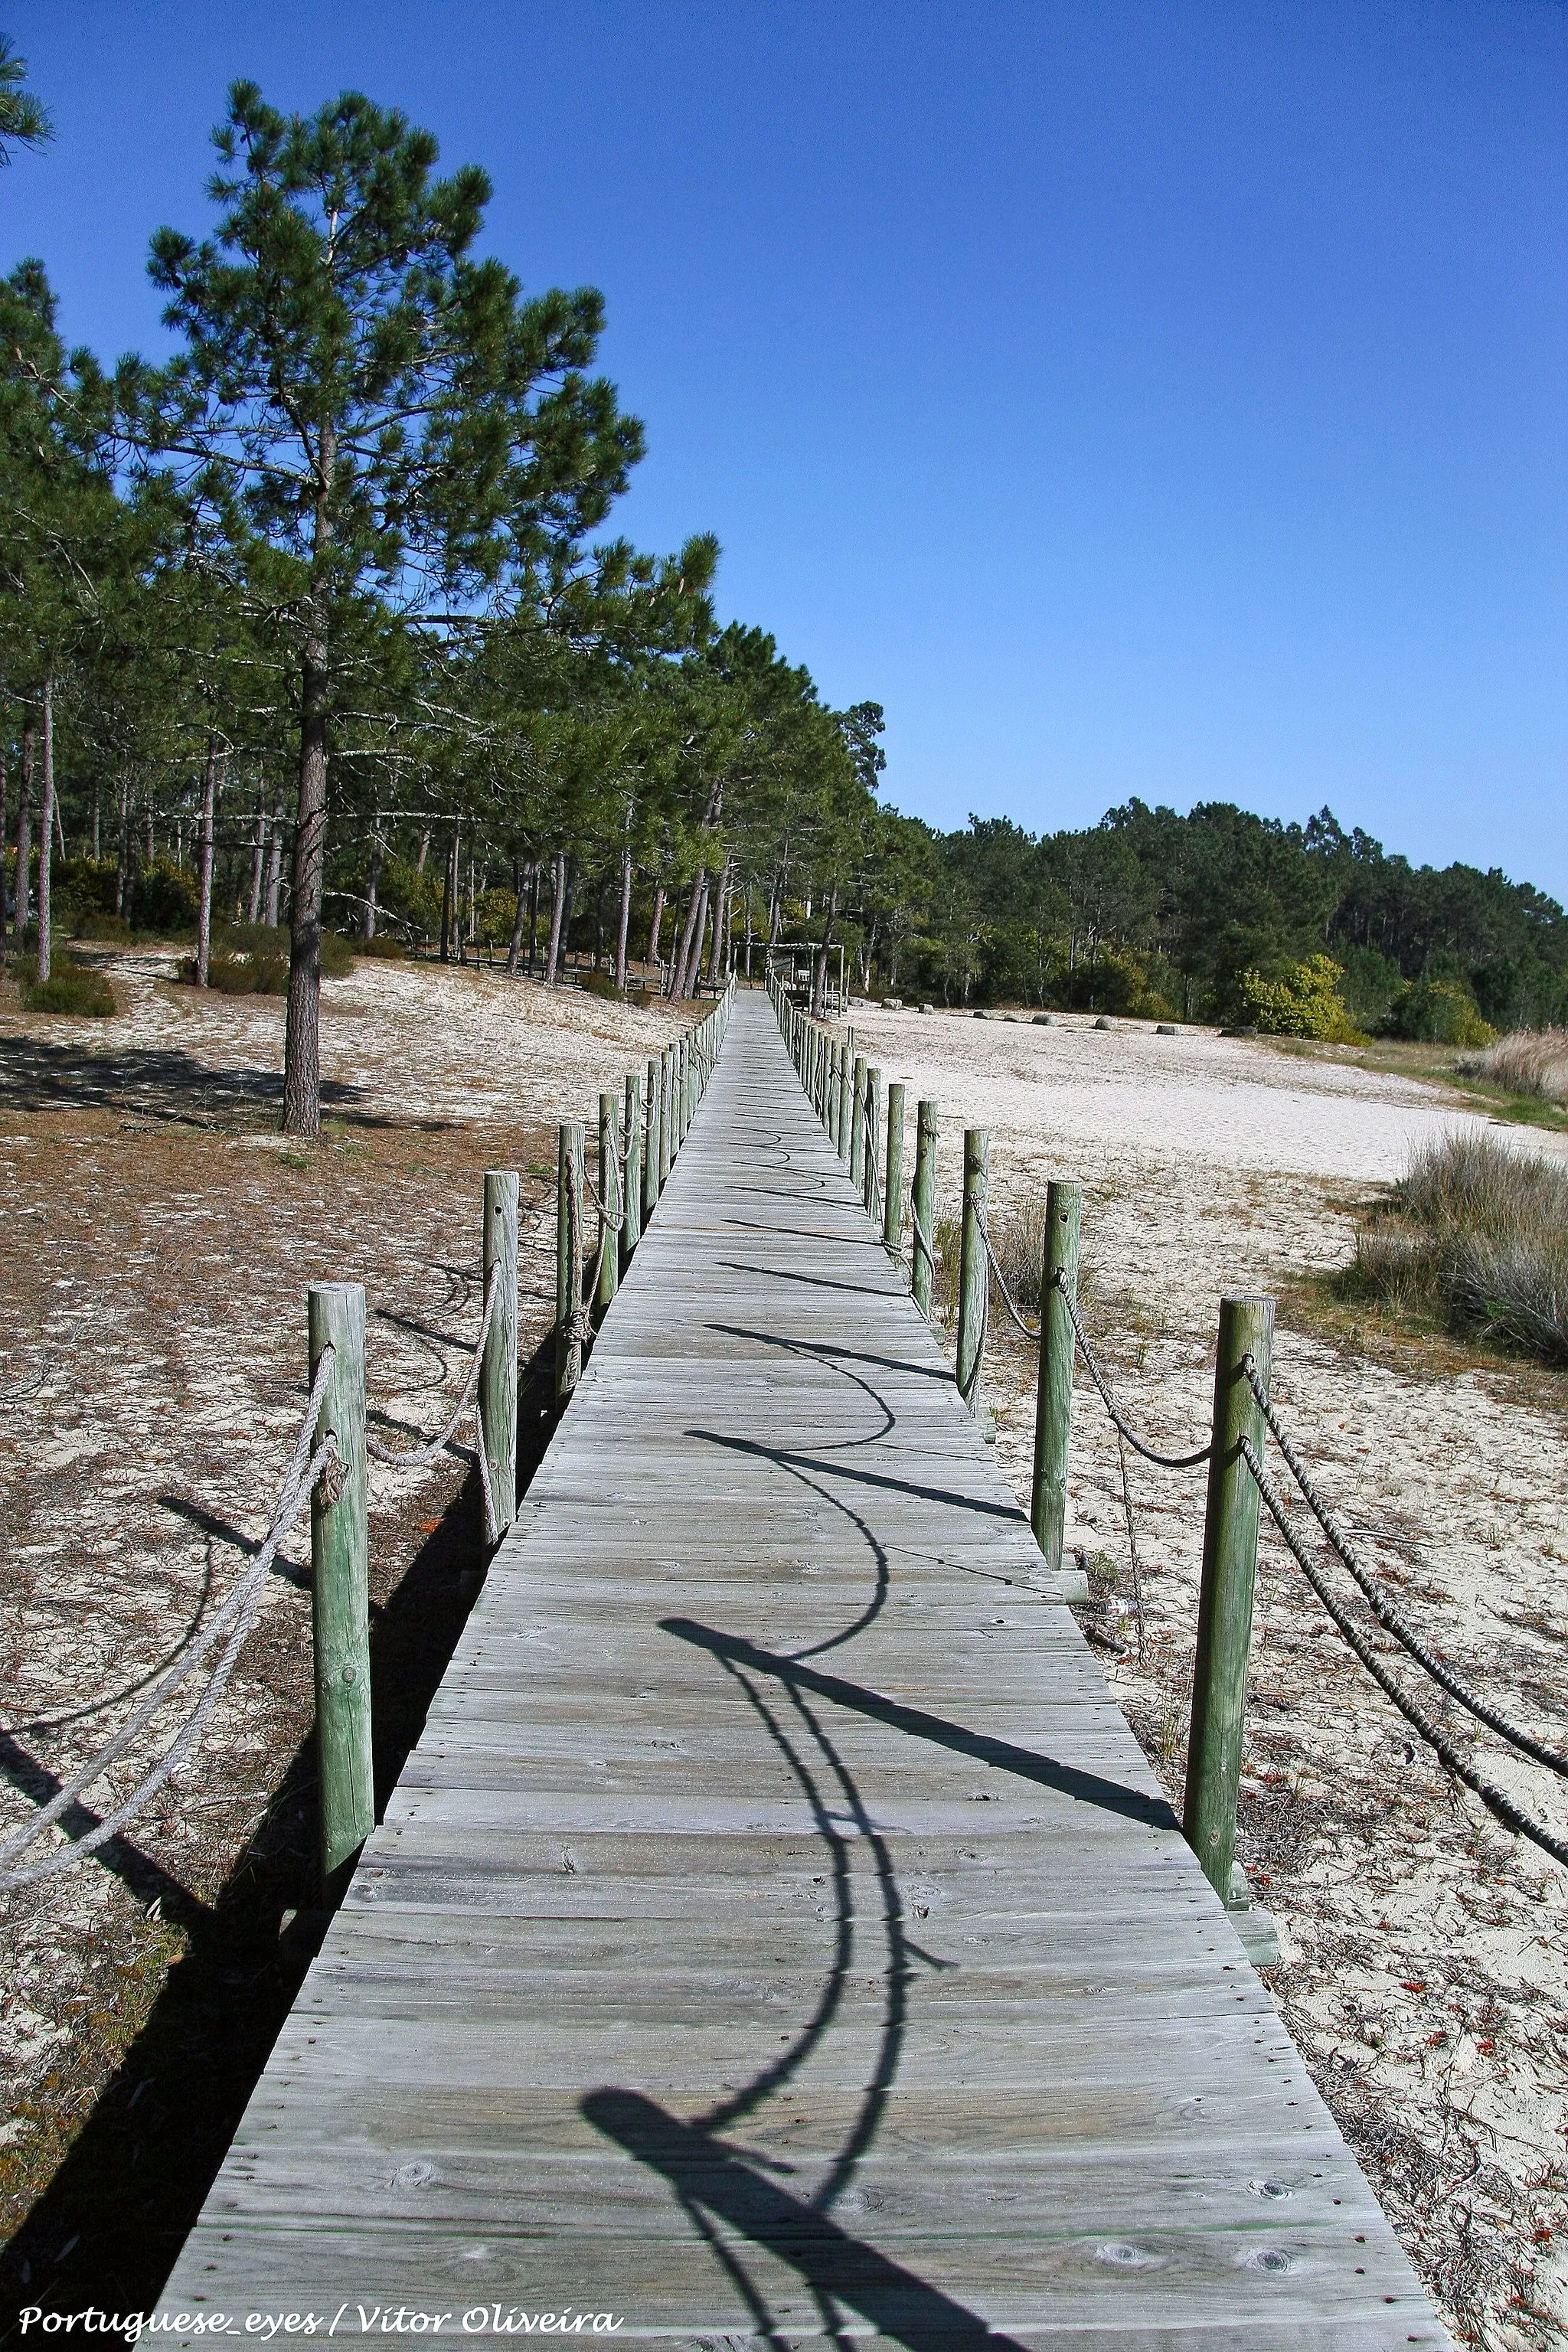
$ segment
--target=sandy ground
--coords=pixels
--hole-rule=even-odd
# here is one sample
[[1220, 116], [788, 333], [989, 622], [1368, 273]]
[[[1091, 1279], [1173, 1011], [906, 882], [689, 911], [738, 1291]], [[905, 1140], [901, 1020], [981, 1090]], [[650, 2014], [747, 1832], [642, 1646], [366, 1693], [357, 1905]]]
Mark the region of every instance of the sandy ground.
[[[1452, 1785], [1352, 1657], [1271, 1530], [1262, 1550], [1238, 1853], [1283, 1932], [1285, 1958], [1269, 1981], [1294, 2035], [1459, 2338], [1492, 2346], [1561, 2344], [1568, 2335], [1568, 1991], [1567, 1874]], [[1412, 1148], [1436, 1134], [1480, 1126], [1527, 1149], [1562, 1152], [1565, 1139], [1481, 1122], [1427, 1086], [1194, 1032], [1169, 1039], [1145, 1028], [858, 1012], [858, 1046], [884, 1075], [940, 1104], [939, 1195], [956, 1209], [964, 1126], [989, 1128], [993, 1228], [1054, 1175], [1084, 1181], [1087, 1296], [1124, 1410], [1163, 1451], [1188, 1451], [1206, 1435], [1216, 1301], [1224, 1290], [1272, 1290], [1352, 1255], [1355, 1204], [1400, 1172]], [[1327, 1342], [1284, 1313], [1276, 1345], [1274, 1393], [1323, 1487], [1410, 1618], [1528, 1729], [1568, 1749], [1568, 1502], [1561, 1387], [1542, 1375], [1386, 1364]], [[1068, 1541], [1100, 1586], [1116, 1578], [1105, 1660], [1113, 1688], [1175, 1798], [1184, 1769], [1204, 1501], [1203, 1472], [1166, 1473], [1130, 1455], [1126, 1493], [1114, 1433], [1079, 1373]], [[1034, 1357], [995, 1313], [986, 1394], [997, 1415], [1000, 1460], [1026, 1505], [1032, 1461]], [[1494, 1780], [1560, 1835], [1568, 1834], [1568, 1787], [1485, 1737], [1479, 1758]], [[1140, 1658], [1127, 1512], [1130, 1499], [1145, 1610]], [[1467, 1717], [1436, 1710], [1462, 1743]]]
[[[106, 957], [125, 1010], [112, 1024], [21, 1015], [12, 990], [0, 996], [0, 1828], [7, 1830], [100, 1743], [227, 1591], [263, 1530], [303, 1410], [306, 1284], [355, 1278], [367, 1286], [369, 1391], [386, 1442], [405, 1444], [447, 1418], [479, 1327], [480, 1174], [490, 1164], [523, 1171], [522, 1354], [542, 1340], [553, 1317], [555, 1121], [596, 1118], [598, 1095], [680, 1028], [678, 1017], [470, 972], [372, 962], [324, 990], [323, 1069], [328, 1128], [320, 1147], [294, 1149], [278, 1136], [282, 1003], [208, 996], [170, 982], [172, 957]], [[0, 2210], [11, 2229], [34, 2207], [3, 2284], [78, 2304], [116, 2287], [149, 2301], [180, 2242], [205, 2145], [216, 2163], [245, 2087], [246, 2051], [263, 2053], [310, 1950], [289, 1922], [314, 1902], [308, 1524], [288, 1545], [213, 1732], [185, 1780], [93, 1862], [0, 1903], [9, 1957], [0, 2004]], [[468, 1426], [432, 1470], [371, 1468], [378, 1777], [394, 1776], [476, 1586], [479, 1538]], [[108, 1778], [117, 1797], [134, 1787], [181, 1717], [177, 1702]], [[129, 2168], [145, 2186], [105, 2224], [104, 2189]], [[177, 1980], [188, 2012], [176, 2032], [170, 2009]]]
[[[366, 1281], [373, 1400], [395, 1429], [436, 1426], [478, 1326], [478, 1183], [487, 1164], [522, 1168], [526, 1212], [547, 1202], [556, 1118], [580, 1117], [678, 1026], [674, 1019], [476, 974], [376, 963], [326, 990], [327, 1135], [305, 1152], [275, 1135], [282, 1006], [170, 987], [159, 958], [113, 959], [129, 1009], [113, 1025], [25, 1017], [0, 993], [0, 1199], [4, 1199], [0, 1621], [7, 1826], [120, 1719], [124, 1701], [227, 1590], [260, 1530], [301, 1407], [304, 1285], [325, 1276]], [[1564, 1876], [1453, 1790], [1332, 1633], [1280, 1547], [1264, 1546], [1240, 1852], [1287, 1939], [1275, 1997], [1460, 2338], [1502, 2347], [1564, 2341]], [[0, 2192], [15, 2239], [3, 2284], [70, 2306], [118, 2284], [129, 2300], [158, 2284], [310, 1954], [311, 1786], [309, 1618], [296, 1540], [197, 1775], [94, 1865], [0, 1906], [12, 1960], [0, 2009]], [[1128, 1409], [1156, 1440], [1202, 1442], [1217, 1294], [1278, 1285], [1349, 1255], [1355, 1204], [1426, 1135], [1471, 1119], [1431, 1088], [1227, 1040], [898, 1013], [858, 1016], [871, 1058], [942, 1107], [941, 1193], [953, 1205], [963, 1124], [989, 1126], [994, 1223], [1057, 1172], [1085, 1180], [1089, 1311]], [[1326, 1486], [1411, 1614], [1523, 1720], [1560, 1738], [1568, 1705], [1568, 1523], [1559, 1384], [1465, 1364], [1391, 1366], [1284, 1320], [1275, 1388]], [[1203, 1479], [1131, 1464], [1126, 1496], [1114, 1442], [1090, 1392], [1079, 1391], [1070, 1540], [1114, 1601], [1097, 1628], [1111, 1684], [1174, 1794], [1183, 1770]], [[395, 1774], [472, 1592], [479, 1537], [475, 1485], [460, 1452], [421, 1479], [376, 1471], [373, 1527], [379, 1773]], [[1034, 1359], [998, 1319], [986, 1378], [1004, 1465], [1027, 1496]], [[524, 1346], [548, 1328], [554, 1249], [547, 1224], [522, 1256]], [[1562, 1829], [1568, 1805], [1487, 1743], [1494, 1774]], [[1142, 1655], [1131, 1604], [1128, 1498], [1142, 1566]]]

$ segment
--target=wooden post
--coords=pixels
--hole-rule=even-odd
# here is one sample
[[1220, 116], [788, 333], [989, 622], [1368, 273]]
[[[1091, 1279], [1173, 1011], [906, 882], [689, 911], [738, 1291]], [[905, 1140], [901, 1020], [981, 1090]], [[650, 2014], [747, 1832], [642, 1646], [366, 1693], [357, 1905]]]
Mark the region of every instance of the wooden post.
[[479, 1391], [479, 1426], [499, 1538], [515, 1517], [517, 1485], [517, 1322], [519, 1176], [514, 1171], [487, 1171], [484, 1177], [482, 1261], [487, 1295], [495, 1269], [496, 1295], [481, 1363]]
[[874, 1219], [878, 1213], [878, 1188], [879, 1172], [880, 1074], [878, 1068], [868, 1066], [866, 1070], [863, 1106], [864, 1139], [862, 1160], [863, 1200], [868, 1215]]
[[901, 1200], [903, 1174], [905, 1087], [902, 1082], [890, 1082], [888, 1089], [886, 1171], [882, 1218], [882, 1243], [896, 1265], [901, 1258]]
[[1242, 1365], [1249, 1355], [1267, 1393], [1270, 1371], [1275, 1301], [1266, 1295], [1237, 1295], [1222, 1298], [1216, 1354], [1212, 1451], [1209, 1468], [1183, 1828], [1209, 1881], [1223, 1900], [1230, 1903], [1260, 1506], [1257, 1485], [1238, 1448], [1245, 1435], [1262, 1459], [1264, 1423]]
[[625, 1192], [626, 1220], [620, 1238], [619, 1256], [621, 1270], [624, 1275], [640, 1238], [643, 1190], [642, 1081], [639, 1073], [631, 1073], [626, 1076], [625, 1094], [626, 1144]]
[[558, 1166], [557, 1287], [555, 1339], [554, 1391], [557, 1407], [564, 1406], [580, 1380], [583, 1361], [582, 1317], [582, 1181], [584, 1160], [584, 1129], [581, 1123], [563, 1123], [559, 1127]]
[[[618, 1091], [602, 1091], [599, 1097], [598, 1182], [600, 1201], [617, 1217], [624, 1216], [623, 1185], [620, 1169], [620, 1104]], [[609, 1221], [601, 1214], [601, 1242], [595, 1305], [602, 1313], [614, 1300], [618, 1287], [620, 1239], [618, 1231], [609, 1230]]]
[[863, 1181], [865, 1134], [865, 1118], [868, 1066], [864, 1057], [856, 1055], [852, 1066], [848, 1167], [852, 1182], [859, 1186]]
[[647, 1067], [647, 1121], [642, 1177], [642, 1223], [645, 1227], [651, 1219], [658, 1196], [659, 1181], [660, 1126], [658, 1092], [659, 1081], [659, 1065], [657, 1057], [649, 1057]]
[[330, 1345], [333, 1352], [313, 1437], [315, 1445], [334, 1436], [340, 1475], [330, 1483], [318, 1481], [311, 1496], [312, 1614], [319, 1784], [319, 1849], [323, 1897], [335, 1901], [356, 1853], [374, 1824], [369, 1640], [363, 1287], [357, 1284], [318, 1284], [308, 1288], [309, 1373], [313, 1386], [323, 1351]]
[[[931, 1309], [936, 1203], [937, 1107], [933, 1101], [922, 1100], [918, 1103], [916, 1163], [911, 1199], [911, 1212], [915, 1233], [911, 1274], [911, 1292], [917, 1305], [929, 1320]], [[923, 1248], [920, 1236], [926, 1236]]]
[[835, 1109], [835, 1142], [841, 1160], [847, 1166], [850, 1148], [850, 1117], [853, 1086], [851, 1052], [847, 1041], [838, 1047]]
[[1076, 1301], [1080, 1243], [1081, 1186], [1067, 1181], [1048, 1185], [1042, 1269], [1041, 1332], [1037, 1381], [1031, 1515], [1032, 1530], [1048, 1566], [1055, 1570], [1061, 1567], [1065, 1523], [1076, 1341], [1067, 1301]]
[[668, 1180], [674, 1155], [675, 1145], [672, 1132], [673, 1116], [673, 1049], [668, 1046], [660, 1054], [659, 1086], [659, 1116], [658, 1192], [661, 1196]]
[[977, 1129], [965, 1130], [957, 1354], [957, 1378], [961, 1397], [977, 1419], [981, 1411], [980, 1388], [989, 1277], [982, 1225], [986, 1213], [988, 1184], [988, 1131]]

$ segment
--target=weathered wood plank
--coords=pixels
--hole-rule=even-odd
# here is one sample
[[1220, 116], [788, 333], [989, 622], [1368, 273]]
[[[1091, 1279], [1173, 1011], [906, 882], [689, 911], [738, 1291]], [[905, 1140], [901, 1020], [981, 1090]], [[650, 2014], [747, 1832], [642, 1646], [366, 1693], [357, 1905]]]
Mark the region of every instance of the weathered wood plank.
[[167, 2291], [164, 2308], [274, 2311], [397, 2303], [450, 2316], [499, 2307], [613, 2311], [622, 2336], [682, 2346], [844, 2343], [927, 2352], [1010, 2343], [1051, 2352], [1372, 2351], [1446, 2341], [1161, 1794], [846, 1170], [794, 1076], [765, 1003], [742, 997], [723, 1057], [443, 1683]]

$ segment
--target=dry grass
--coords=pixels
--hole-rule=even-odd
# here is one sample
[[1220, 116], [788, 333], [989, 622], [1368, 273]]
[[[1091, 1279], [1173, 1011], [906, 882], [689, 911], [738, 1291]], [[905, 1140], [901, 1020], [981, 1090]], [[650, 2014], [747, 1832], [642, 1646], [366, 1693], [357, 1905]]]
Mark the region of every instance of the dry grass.
[[1345, 1277], [1347, 1289], [1404, 1311], [1439, 1310], [1459, 1327], [1548, 1363], [1568, 1363], [1568, 1170], [1537, 1156], [1510, 1150], [1486, 1136], [1459, 1136], [1427, 1147], [1416, 1155], [1387, 1209], [1358, 1236], [1356, 1260]]
[[1454, 1066], [1460, 1076], [1503, 1087], [1515, 1094], [1538, 1097], [1549, 1102], [1568, 1107], [1568, 1029], [1510, 1032], [1483, 1048], [1459, 1054]]
[[[994, 1256], [1011, 1297], [1024, 1314], [1038, 1316], [1042, 1291], [1046, 1213], [1045, 1196], [1037, 1195], [988, 1218], [988, 1227]], [[943, 1320], [951, 1324], [956, 1317], [962, 1252], [962, 1219], [945, 1213], [938, 1217], [935, 1233], [936, 1270], [933, 1279], [933, 1303]], [[995, 1296], [994, 1273], [992, 1307], [1000, 1313], [1000, 1301]]]

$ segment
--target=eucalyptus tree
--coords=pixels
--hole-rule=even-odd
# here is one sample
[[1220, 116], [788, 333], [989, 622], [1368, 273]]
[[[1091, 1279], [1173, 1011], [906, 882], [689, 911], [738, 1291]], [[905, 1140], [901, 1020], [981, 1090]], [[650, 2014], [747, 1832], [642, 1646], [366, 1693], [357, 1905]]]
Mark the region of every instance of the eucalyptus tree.
[[331, 740], [342, 685], [342, 648], [377, 602], [411, 619], [469, 611], [574, 545], [603, 519], [642, 450], [642, 434], [606, 381], [586, 377], [603, 326], [603, 300], [592, 289], [528, 298], [500, 261], [473, 257], [490, 184], [472, 164], [437, 180], [437, 142], [401, 114], [349, 91], [310, 116], [280, 113], [251, 82], [236, 82], [214, 141], [220, 162], [208, 190], [220, 210], [215, 234], [202, 241], [168, 227], [153, 237], [151, 268], [184, 347], [164, 370], [127, 362], [116, 380], [120, 408], [147, 464], [176, 470], [237, 542], [248, 534], [272, 553], [279, 588], [267, 626], [293, 667], [299, 758], [283, 1118], [287, 1131], [312, 1136], [320, 1127], [320, 950]]

